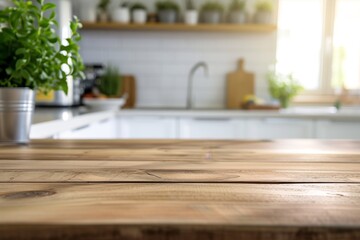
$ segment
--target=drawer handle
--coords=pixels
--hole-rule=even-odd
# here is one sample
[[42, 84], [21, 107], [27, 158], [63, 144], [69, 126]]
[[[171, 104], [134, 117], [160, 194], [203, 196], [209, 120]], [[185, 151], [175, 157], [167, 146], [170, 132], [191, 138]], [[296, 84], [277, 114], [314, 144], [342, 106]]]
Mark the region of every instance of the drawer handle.
[[79, 131], [90, 127], [90, 123], [89, 125], [87, 125], [73, 129], [72, 132]]
[[231, 121], [231, 119], [217, 118], [195, 118], [192, 120], [199, 121], [217, 121], [226, 122]]

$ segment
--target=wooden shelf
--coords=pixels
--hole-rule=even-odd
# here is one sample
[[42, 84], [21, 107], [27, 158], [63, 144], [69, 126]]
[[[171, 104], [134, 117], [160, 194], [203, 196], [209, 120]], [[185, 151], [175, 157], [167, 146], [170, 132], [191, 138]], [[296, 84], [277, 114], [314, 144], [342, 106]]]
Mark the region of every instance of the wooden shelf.
[[276, 25], [270, 24], [265, 25], [263, 24], [215, 24], [208, 24], [188, 25], [179, 23], [173, 24], [148, 23], [146, 24], [125, 24], [109, 22], [107, 23], [95, 23], [83, 22], [83, 29], [90, 30], [110, 30], [133, 31], [195, 31], [202, 32], [206, 31], [211, 32], [272, 32], [276, 30]]

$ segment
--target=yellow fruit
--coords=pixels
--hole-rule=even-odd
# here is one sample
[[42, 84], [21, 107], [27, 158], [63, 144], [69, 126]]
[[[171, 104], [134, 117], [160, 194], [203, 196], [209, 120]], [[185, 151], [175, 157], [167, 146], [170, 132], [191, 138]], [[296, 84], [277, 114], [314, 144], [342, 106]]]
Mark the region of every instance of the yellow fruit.
[[248, 102], [256, 102], [257, 101], [257, 97], [254, 95], [246, 95], [243, 100], [243, 102], [247, 103]]

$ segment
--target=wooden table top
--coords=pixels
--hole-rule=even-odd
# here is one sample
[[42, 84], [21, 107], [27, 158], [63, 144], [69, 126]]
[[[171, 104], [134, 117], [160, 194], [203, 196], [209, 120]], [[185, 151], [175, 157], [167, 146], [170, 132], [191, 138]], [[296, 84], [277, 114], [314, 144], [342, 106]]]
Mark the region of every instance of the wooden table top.
[[111, 140], [107, 141], [75, 140], [37, 140], [26, 146], [0, 146], [0, 239], [67, 239], [86, 240], [99, 239], [152, 240], [183, 239], [190, 240], [277, 239], [281, 240], [314, 239], [360, 239], [360, 141], [327, 141], [305, 140], [273, 141], [182, 141], [175, 140], [157, 141], [134, 141]]

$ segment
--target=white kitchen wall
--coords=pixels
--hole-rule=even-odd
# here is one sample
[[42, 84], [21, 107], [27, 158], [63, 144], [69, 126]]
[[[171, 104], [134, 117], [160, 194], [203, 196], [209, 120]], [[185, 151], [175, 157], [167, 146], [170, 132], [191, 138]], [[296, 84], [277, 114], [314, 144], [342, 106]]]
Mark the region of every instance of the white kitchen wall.
[[[236, 69], [237, 62], [240, 58], [244, 58], [246, 62], [246, 70], [256, 73], [256, 94], [260, 97], [268, 99], [267, 86], [265, 76], [269, 66], [274, 63], [276, 52], [276, 32], [270, 33], [235, 33], [201, 32], [151, 32], [82, 30], [81, 53], [86, 63], [106, 63], [118, 66], [123, 74], [133, 74], [137, 77], [138, 91], [137, 107], [185, 107], [188, 74], [192, 66], [199, 61], [206, 61], [210, 68], [210, 75], [208, 79], [204, 77], [203, 72], [199, 71], [196, 75], [194, 84], [195, 106], [199, 108], [223, 108], [225, 104], [225, 94], [226, 74]], [[74, 12], [78, 14], [81, 1], [74, 1]], [[152, 7], [155, 0], [141, 1]], [[255, 1], [248, 1], [248, 6], [252, 6]], [[85, 0], [87, 4], [91, 4], [91, 0]], [[200, 6], [203, 1], [195, 1]], [[230, 1], [221, 1], [227, 3]]]

